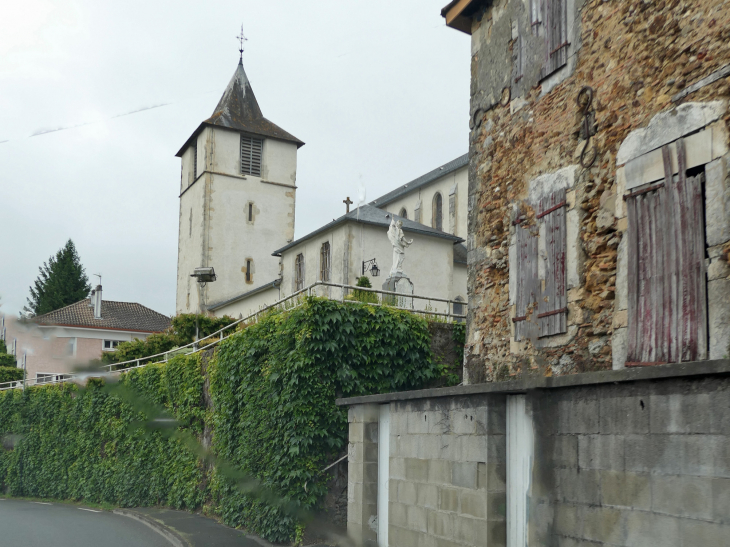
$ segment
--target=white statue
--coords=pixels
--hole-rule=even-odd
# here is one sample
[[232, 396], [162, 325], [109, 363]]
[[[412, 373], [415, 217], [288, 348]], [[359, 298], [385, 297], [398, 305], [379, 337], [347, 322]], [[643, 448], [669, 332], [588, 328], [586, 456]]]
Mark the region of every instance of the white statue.
[[405, 248], [411, 245], [414, 240], [405, 238], [402, 228], [402, 221], [396, 221], [393, 216], [388, 231], [388, 237], [393, 247], [393, 263], [390, 272], [390, 277], [393, 277], [398, 274], [405, 276], [405, 274], [402, 269], [402, 265], [404, 260], [404, 252]]

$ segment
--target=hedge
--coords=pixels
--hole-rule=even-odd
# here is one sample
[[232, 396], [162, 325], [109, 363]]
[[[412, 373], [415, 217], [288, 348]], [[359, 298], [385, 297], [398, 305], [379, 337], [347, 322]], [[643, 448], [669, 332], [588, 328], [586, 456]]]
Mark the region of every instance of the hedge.
[[[304, 513], [317, 509], [325, 493], [328, 474], [320, 471], [347, 449], [347, 410], [335, 405], [335, 398], [420, 388], [443, 374], [445, 369], [432, 358], [426, 320], [395, 309], [309, 298], [301, 307], [286, 311], [273, 311], [221, 343], [210, 361], [197, 356], [177, 356], [165, 364], [155, 364], [126, 373], [118, 387], [92, 380], [86, 389], [67, 384], [0, 392], [0, 435], [7, 450], [0, 450], [0, 488], [10, 495], [103, 502], [123, 506], [159, 505], [190, 510], [203, 509], [233, 526], [240, 526], [277, 543], [301, 539]], [[255, 478], [269, 497], [236, 486], [241, 475]], [[213, 452], [202, 458], [203, 449], [188, 442], [193, 438], [208, 439], [212, 430]], [[165, 413], [176, 420], [174, 429], [152, 427], [165, 422]]]

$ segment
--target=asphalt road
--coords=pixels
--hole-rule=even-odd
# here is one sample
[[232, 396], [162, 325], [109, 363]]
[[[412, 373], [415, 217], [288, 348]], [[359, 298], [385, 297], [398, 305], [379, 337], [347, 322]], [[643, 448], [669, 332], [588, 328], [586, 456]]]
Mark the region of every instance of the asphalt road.
[[0, 501], [0, 547], [150, 547], [171, 547], [170, 542], [145, 524], [130, 518], [105, 511], [82, 509], [75, 506], [4, 499]]

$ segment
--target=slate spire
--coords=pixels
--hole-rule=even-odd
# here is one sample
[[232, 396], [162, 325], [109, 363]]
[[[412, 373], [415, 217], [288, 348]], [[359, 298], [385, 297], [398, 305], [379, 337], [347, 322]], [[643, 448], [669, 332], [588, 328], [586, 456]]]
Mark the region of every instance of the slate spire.
[[300, 146], [304, 143], [264, 117], [255, 96], [241, 60], [240, 59], [236, 70], [211, 117], [203, 122], [205, 123], [239, 130], [256, 135], [271, 137], [293, 142]]

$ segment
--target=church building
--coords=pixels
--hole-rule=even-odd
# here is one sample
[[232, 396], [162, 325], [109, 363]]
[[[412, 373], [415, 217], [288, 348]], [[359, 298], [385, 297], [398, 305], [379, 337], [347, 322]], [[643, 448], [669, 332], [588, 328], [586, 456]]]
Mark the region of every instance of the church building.
[[[386, 234], [392, 219], [401, 220], [404, 237], [414, 240], [405, 253], [404, 270], [414, 287], [414, 294], [466, 302], [467, 178], [468, 158], [465, 154], [390, 192], [343, 215], [295, 241], [294, 236], [297, 149], [305, 143], [263, 117], [241, 62], [211, 117], [202, 122], [178, 153], [182, 164], [181, 176], [176, 313], [210, 313], [220, 316], [244, 317], [318, 281], [340, 285], [354, 285], [358, 277], [381, 271], [383, 276], [371, 279], [372, 287], [380, 289], [392, 266], [393, 248]], [[192, 275], [196, 268], [214, 268], [216, 281], [200, 284]], [[316, 293], [340, 299], [343, 290], [333, 287], [318, 287]], [[433, 311], [447, 311], [445, 303], [431, 302]], [[465, 314], [465, 305], [457, 305], [452, 311]], [[418, 306], [430, 305], [424, 301], [417, 301]]]

